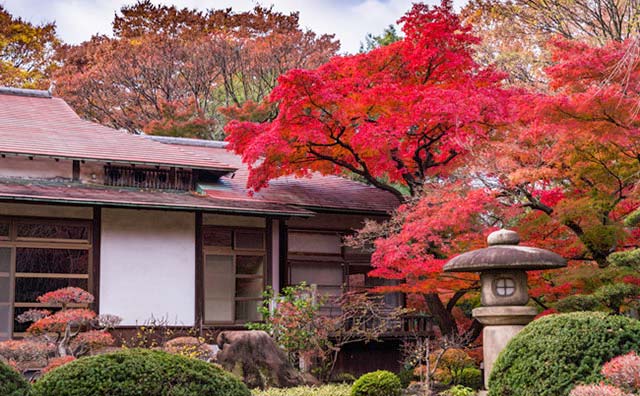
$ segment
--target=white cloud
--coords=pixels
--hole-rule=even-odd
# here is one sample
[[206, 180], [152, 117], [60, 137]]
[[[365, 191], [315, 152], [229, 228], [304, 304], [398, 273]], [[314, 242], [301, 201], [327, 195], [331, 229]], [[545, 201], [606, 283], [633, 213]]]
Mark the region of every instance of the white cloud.
[[[268, 6], [273, 4], [275, 10], [286, 12], [299, 11], [301, 25], [321, 34], [334, 32], [342, 44], [342, 51], [355, 53], [367, 33], [380, 34], [387, 25], [394, 23], [411, 7], [412, 0], [251, 0], [168, 0], [153, 2], [200, 9], [223, 8], [231, 7], [238, 11], [248, 10], [257, 4]], [[117, 0], [0, 0], [3, 5], [13, 14], [36, 23], [55, 21], [61, 38], [66, 42], [78, 43], [88, 39], [95, 34], [109, 34], [114, 14], [125, 4], [132, 4], [134, 0], [127, 1]]]

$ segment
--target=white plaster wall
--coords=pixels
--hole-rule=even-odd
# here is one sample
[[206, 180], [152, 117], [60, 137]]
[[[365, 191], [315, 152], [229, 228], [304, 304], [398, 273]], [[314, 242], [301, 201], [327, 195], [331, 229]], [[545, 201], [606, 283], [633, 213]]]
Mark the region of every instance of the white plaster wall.
[[15, 203], [4, 203], [0, 202], [0, 215], [11, 216], [47, 217], [78, 219], [93, 219], [93, 209], [89, 207], [64, 206], [48, 205], [25, 204]]
[[57, 161], [49, 158], [38, 158], [30, 159], [26, 157], [18, 156], [8, 156], [4, 158], [0, 158], [0, 177], [33, 178], [72, 178], [72, 161], [68, 160], [61, 160]]
[[102, 218], [100, 280], [100, 312], [118, 315], [123, 318], [122, 325], [142, 324], [153, 317], [166, 319], [168, 324], [183, 325], [193, 325], [195, 305], [195, 213], [123, 209], [102, 209]]

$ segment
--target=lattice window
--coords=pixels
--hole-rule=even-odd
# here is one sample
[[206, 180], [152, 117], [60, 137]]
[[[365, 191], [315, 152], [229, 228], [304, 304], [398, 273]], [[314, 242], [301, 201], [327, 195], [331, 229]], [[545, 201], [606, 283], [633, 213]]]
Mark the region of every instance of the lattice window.
[[172, 170], [114, 166], [106, 165], [104, 172], [104, 185], [123, 187], [131, 187], [149, 189], [162, 189], [191, 190], [193, 182], [193, 173], [189, 170]]

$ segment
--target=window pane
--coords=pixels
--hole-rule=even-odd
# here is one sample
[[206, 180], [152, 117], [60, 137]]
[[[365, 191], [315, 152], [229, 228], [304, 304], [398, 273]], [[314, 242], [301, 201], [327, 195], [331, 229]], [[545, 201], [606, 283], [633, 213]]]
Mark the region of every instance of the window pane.
[[83, 274], [87, 274], [89, 269], [89, 250], [55, 249], [21, 248], [16, 248], [16, 272], [39, 273]]
[[264, 256], [236, 256], [236, 268], [237, 274], [244, 275], [263, 275], [263, 270]]
[[221, 322], [233, 320], [234, 288], [235, 284], [234, 280], [235, 276], [233, 268], [233, 256], [212, 255], [208, 255], [205, 260], [204, 273], [204, 295], [205, 299], [204, 306], [205, 313], [204, 314], [206, 321], [217, 321]]
[[263, 288], [263, 278], [252, 279], [248, 279], [238, 278], [236, 281], [236, 297], [240, 297], [259, 298], [262, 296]]
[[257, 300], [255, 301], [240, 301], [236, 302], [236, 320], [249, 322], [262, 320], [260, 313], [258, 312], [258, 308], [262, 301]]
[[9, 234], [9, 223], [7, 222], [0, 221], [0, 239], [3, 239], [8, 238]]
[[26, 223], [17, 223], [17, 236], [20, 238], [36, 238], [59, 239], [84, 240], [88, 240], [89, 236], [89, 228], [87, 225], [67, 224], [43, 223], [32, 222]]
[[230, 230], [220, 229], [214, 226], [206, 226], [202, 228], [203, 236], [203, 243], [205, 246], [226, 247], [232, 248], [232, 231]]
[[6, 276], [4, 277], [0, 277], [0, 303], [6, 303], [10, 302], [10, 277]]
[[313, 284], [320, 285], [329, 285], [340, 286], [343, 282], [343, 275], [342, 266], [337, 263], [294, 263], [291, 268], [291, 281], [294, 285], [305, 281], [309, 285]]
[[11, 249], [9, 248], [0, 248], [0, 272], [10, 273], [11, 269]]
[[240, 249], [245, 249], [260, 250], [264, 249], [264, 233], [261, 231], [235, 231], [235, 248]]
[[49, 278], [23, 278], [17, 277], [15, 280], [15, 302], [37, 302], [37, 297], [47, 292], [67, 287], [78, 287], [84, 290], [88, 290], [88, 280], [86, 279]]
[[6, 305], [0, 305], [0, 341], [10, 338], [10, 333], [11, 331], [10, 326], [11, 322], [10, 311], [10, 306]]
[[288, 251], [293, 252], [322, 253], [325, 254], [342, 254], [342, 246], [341, 237], [337, 234], [319, 234], [299, 232], [290, 232], [288, 240]]

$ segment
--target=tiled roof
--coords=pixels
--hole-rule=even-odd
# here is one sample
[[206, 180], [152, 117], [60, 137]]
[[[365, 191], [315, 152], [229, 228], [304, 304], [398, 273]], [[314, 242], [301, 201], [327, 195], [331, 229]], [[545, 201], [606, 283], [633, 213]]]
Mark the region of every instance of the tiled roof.
[[314, 211], [323, 210], [369, 213], [386, 213], [398, 206], [398, 200], [391, 194], [361, 183], [336, 176], [324, 176], [317, 174], [307, 178], [284, 177], [271, 181], [269, 187], [250, 196], [247, 189], [248, 169], [238, 156], [226, 150], [224, 143], [189, 139], [148, 137], [126, 133], [83, 120], [61, 99], [53, 98], [44, 91], [17, 90], [0, 87], [0, 154], [11, 154], [122, 163], [144, 164], [215, 170], [225, 175], [215, 184], [201, 186], [204, 195], [165, 191], [125, 189], [60, 182], [0, 180], [0, 199], [25, 200], [123, 206], [141, 206], [145, 207], [288, 215], [310, 215], [309, 209]]
[[203, 169], [225, 172], [234, 171], [233, 167], [218, 160], [200, 156], [191, 152], [184, 151], [179, 147], [171, 147], [139, 136], [116, 130], [83, 120], [61, 99], [46, 95], [46, 91], [19, 90], [0, 88], [0, 154], [14, 154], [34, 156], [45, 156], [70, 159], [97, 160], [101, 161], [168, 166]]
[[232, 176], [223, 176], [219, 185], [206, 187], [205, 191], [210, 197], [219, 198], [247, 199], [295, 205], [311, 209], [320, 209], [340, 211], [348, 211], [368, 213], [386, 213], [397, 207], [398, 201], [392, 194], [359, 182], [336, 176], [324, 176], [317, 174], [307, 178], [283, 177], [271, 181], [268, 187], [259, 191], [250, 198], [246, 187], [248, 176], [248, 169], [239, 156], [227, 150], [225, 144], [186, 139], [149, 137], [154, 140], [183, 148], [188, 151], [229, 164], [238, 169]]
[[48, 181], [0, 179], [0, 200], [6, 200], [27, 202], [31, 201], [55, 203], [69, 203], [91, 205], [130, 207], [141, 207], [157, 209], [188, 210], [199, 210], [215, 212], [291, 216], [309, 216], [313, 213], [293, 206], [256, 200], [246, 200], [215, 198], [184, 192], [171, 191], [141, 190], [81, 185], [77, 183], [64, 183]]

